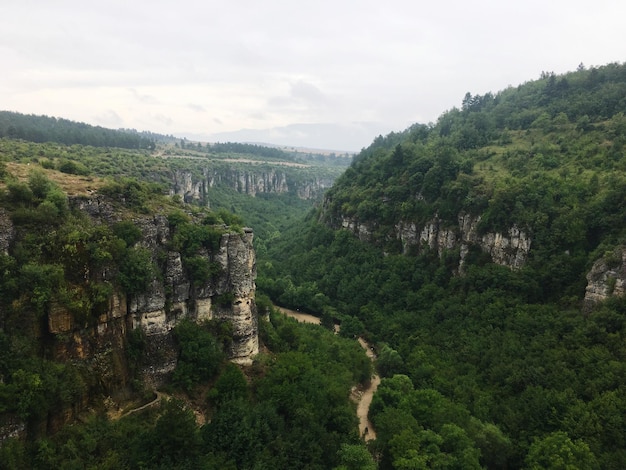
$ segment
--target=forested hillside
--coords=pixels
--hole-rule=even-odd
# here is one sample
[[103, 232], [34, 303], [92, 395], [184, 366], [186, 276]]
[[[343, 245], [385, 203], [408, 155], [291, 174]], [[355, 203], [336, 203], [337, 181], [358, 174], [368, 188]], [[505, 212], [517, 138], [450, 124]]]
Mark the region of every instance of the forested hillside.
[[68, 145], [77, 144], [101, 147], [116, 147], [132, 149], [154, 149], [156, 140], [164, 141], [171, 140], [171, 136], [165, 136], [147, 132], [138, 132], [134, 130], [114, 130], [72, 121], [65, 119], [45, 116], [27, 115], [6, 111], [0, 111], [0, 138], [21, 139], [33, 142], [54, 142]]
[[445, 112], [434, 125], [414, 125], [405, 131], [378, 138], [361, 153], [325, 197], [324, 206], [270, 247], [270, 262], [260, 266], [259, 287], [282, 304], [337, 318], [354, 334], [364, 334], [378, 344], [378, 367], [383, 379], [369, 414], [379, 435], [372, 448], [380, 460], [380, 468], [589, 468], [618, 469], [626, 467], [626, 302], [624, 298], [626, 235], [626, 65], [614, 64], [558, 75], [544, 73], [539, 79], [495, 93], [464, 96], [461, 107]]

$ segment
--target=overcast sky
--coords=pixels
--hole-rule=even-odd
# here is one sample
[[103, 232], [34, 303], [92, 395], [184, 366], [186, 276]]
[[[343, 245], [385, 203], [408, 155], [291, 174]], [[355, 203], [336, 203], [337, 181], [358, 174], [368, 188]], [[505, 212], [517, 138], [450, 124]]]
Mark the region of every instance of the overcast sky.
[[379, 134], [402, 130], [414, 122], [434, 122], [443, 111], [460, 105], [465, 92], [484, 94], [538, 78], [542, 70], [562, 73], [576, 69], [581, 62], [587, 66], [626, 61], [626, 3], [622, 0], [530, 0], [513, 2], [504, 0], [377, 0], [220, 0], [120, 0], [0, 0], [0, 109], [61, 117], [113, 128], [132, 128], [207, 140], [243, 140], [357, 151], [366, 146]]

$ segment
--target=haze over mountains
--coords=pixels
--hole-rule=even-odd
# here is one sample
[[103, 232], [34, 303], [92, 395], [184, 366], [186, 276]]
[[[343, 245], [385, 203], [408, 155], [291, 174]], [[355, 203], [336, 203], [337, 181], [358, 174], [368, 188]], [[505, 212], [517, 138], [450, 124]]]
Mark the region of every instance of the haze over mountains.
[[370, 122], [359, 122], [361, 123], [343, 124], [322, 123], [314, 124], [292, 124], [287, 126], [264, 129], [243, 129], [236, 131], [218, 133], [205, 135], [201, 134], [185, 134], [190, 138], [209, 141], [260, 142], [274, 145], [313, 148], [320, 149], [321, 142], [323, 142], [323, 149], [340, 151], [357, 152], [370, 144], [374, 137], [386, 134], [393, 130], [378, 123]]

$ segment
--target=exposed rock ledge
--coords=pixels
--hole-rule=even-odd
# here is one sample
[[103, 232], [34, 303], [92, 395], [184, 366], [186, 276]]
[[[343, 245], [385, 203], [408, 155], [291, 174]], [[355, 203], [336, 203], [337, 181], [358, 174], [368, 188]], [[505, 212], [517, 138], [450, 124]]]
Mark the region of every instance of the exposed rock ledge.
[[[156, 387], [164, 382], [177, 365], [177, 351], [171, 333], [172, 328], [185, 317], [199, 322], [214, 318], [228, 320], [233, 326], [233, 342], [227, 354], [236, 363], [251, 363], [252, 357], [258, 353], [258, 326], [255, 299], [256, 259], [253, 247], [253, 231], [245, 228], [242, 233], [226, 232], [221, 237], [219, 249], [207, 256], [220, 265], [220, 273], [203, 285], [194, 285], [187, 276], [179, 252], [170, 250], [172, 233], [167, 219], [164, 215], [136, 216], [133, 222], [142, 232], [141, 245], [152, 253], [153, 261], [161, 270], [146, 291], [128, 298], [116, 291], [111, 297], [108, 310], [99, 317], [96, 323], [88, 326], [75, 324], [72, 315], [62, 305], [52, 305], [48, 317], [48, 331], [62, 340], [56, 342], [56, 356], [61, 359], [82, 361], [95, 368], [102, 365], [101, 376], [106, 377], [107, 389], [117, 389], [124, 386], [124, 373], [112, 366], [114, 359], [125, 347], [127, 331], [140, 328], [146, 336], [142, 374], [147, 387]], [[76, 198], [70, 202], [100, 223], [110, 224], [119, 221], [119, 216], [105, 198]], [[102, 278], [107, 279], [111, 274], [102, 272]]]
[[626, 246], [622, 246], [607, 254], [595, 262], [586, 277], [588, 281], [583, 304], [583, 311], [586, 313], [590, 312], [596, 306], [612, 297], [623, 296], [626, 292]]
[[[444, 251], [459, 248], [460, 254], [459, 269], [462, 270], [467, 255], [471, 246], [476, 246], [489, 255], [494, 263], [510, 267], [512, 269], [519, 269], [526, 263], [531, 247], [531, 238], [525, 232], [515, 225], [508, 229], [506, 233], [491, 232], [480, 235], [477, 230], [481, 217], [462, 213], [458, 217], [458, 225], [454, 226], [444, 224], [437, 216], [420, 227], [416, 222], [400, 221], [395, 227], [394, 237], [402, 243], [402, 249], [405, 254], [413, 250], [421, 251], [425, 245], [441, 255]], [[342, 227], [351, 231], [363, 241], [371, 242], [374, 230], [368, 225], [349, 218], [343, 218], [341, 222]]]
[[315, 199], [321, 196], [325, 190], [331, 187], [334, 182], [333, 178], [317, 176], [308, 176], [300, 178], [293, 178], [288, 172], [278, 169], [263, 168], [237, 169], [212, 169], [204, 168], [201, 175], [182, 170], [174, 172], [170, 193], [178, 195], [185, 201], [203, 201], [208, 202], [208, 189], [218, 185], [223, 185], [236, 191], [253, 197], [259, 194], [285, 194], [290, 192], [305, 200]]

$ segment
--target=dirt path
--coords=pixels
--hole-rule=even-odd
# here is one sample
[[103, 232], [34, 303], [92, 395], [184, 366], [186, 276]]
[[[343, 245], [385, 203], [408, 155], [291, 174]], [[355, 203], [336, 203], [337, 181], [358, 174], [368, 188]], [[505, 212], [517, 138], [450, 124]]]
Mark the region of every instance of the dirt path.
[[124, 412], [119, 406], [120, 405], [115, 405], [113, 401], [109, 399], [109, 403], [110, 407], [107, 413], [109, 419], [115, 421], [127, 416], [141, 411], [148, 408], [157, 406], [160, 402], [162, 398], [167, 396], [161, 392], [155, 391], [155, 398], [151, 401], [142, 405]]
[[[376, 439], [376, 434], [373, 426], [368, 417], [369, 408], [371, 404], [373, 396], [377, 389], [380, 382], [380, 377], [375, 372], [371, 378], [369, 385], [362, 393], [357, 408], [357, 415], [359, 419], [359, 432], [365, 441]], [[376, 357], [372, 349], [368, 343], [360, 337], [358, 340], [360, 344], [365, 350], [368, 357], [373, 361], [374, 361]]]
[[279, 311], [288, 316], [294, 318], [300, 322], [306, 323], [310, 323], [320, 325], [321, 323], [321, 318], [309, 314], [298, 312], [300, 311], [294, 311], [286, 308], [275, 306]]
[[[368, 418], [368, 413], [374, 393], [375, 393], [380, 382], [379, 376], [375, 373], [371, 378], [369, 385], [363, 391], [355, 390], [353, 396], [357, 402], [357, 416], [359, 419], [359, 433], [365, 441], [373, 440], [377, 437], [372, 424]], [[275, 307], [284, 314], [297, 320], [304, 323], [310, 323], [319, 325], [322, 321], [319, 317], [280, 307]], [[376, 357], [370, 345], [362, 338], [358, 338], [359, 343], [363, 348], [370, 359], [374, 361]]]
[[162, 398], [166, 397], [163, 393], [156, 391], [154, 391], [156, 396], [154, 400], [139, 407], [132, 409], [121, 415], [121, 417], [124, 417], [141, 411], [148, 408], [153, 407], [159, 404]]

